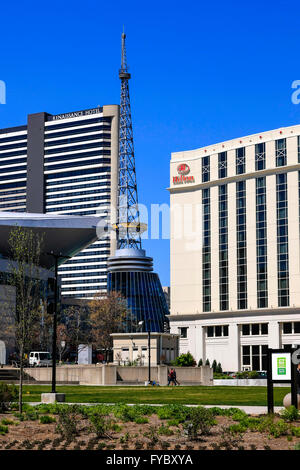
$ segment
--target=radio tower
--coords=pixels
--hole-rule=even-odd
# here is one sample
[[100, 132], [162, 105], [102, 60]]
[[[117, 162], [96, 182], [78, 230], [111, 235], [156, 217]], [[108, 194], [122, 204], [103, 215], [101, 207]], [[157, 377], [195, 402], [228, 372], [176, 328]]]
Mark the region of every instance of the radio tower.
[[128, 314], [123, 323], [123, 331], [128, 332], [135, 332], [138, 328], [147, 331], [164, 332], [168, 326], [168, 319], [169, 311], [158, 275], [153, 272], [153, 259], [147, 256], [141, 245], [141, 233], [148, 228], [146, 224], [140, 222], [140, 215], [138, 207], [138, 202], [134, 151], [131, 112], [129, 92], [129, 83], [130, 76], [127, 65], [125, 40], [126, 36], [123, 31], [122, 38], [122, 58], [119, 76], [121, 83], [120, 116], [119, 149], [119, 177], [117, 223], [113, 226], [116, 230], [117, 236], [117, 249], [112, 257], [108, 257], [108, 271], [107, 286], [108, 292], [120, 292], [127, 302]]
[[126, 53], [126, 43], [125, 45], [126, 36], [123, 30], [122, 37], [122, 48], [121, 67], [119, 71], [119, 77], [121, 81], [120, 112], [119, 158], [119, 192], [118, 199], [117, 234], [117, 245], [118, 249], [127, 248], [132, 248], [141, 249], [141, 238], [140, 233], [142, 228], [140, 222], [140, 217], [138, 205], [138, 200], [136, 176], [131, 111], [129, 89], [129, 80], [132, 76], [128, 72]]

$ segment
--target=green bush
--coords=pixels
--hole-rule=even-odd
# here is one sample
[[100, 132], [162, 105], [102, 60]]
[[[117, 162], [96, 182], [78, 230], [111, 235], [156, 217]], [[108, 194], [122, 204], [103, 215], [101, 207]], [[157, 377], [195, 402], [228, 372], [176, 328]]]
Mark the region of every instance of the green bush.
[[184, 423], [184, 428], [190, 440], [197, 440], [199, 432], [203, 435], [209, 434], [211, 427], [216, 424], [213, 414], [210, 410], [203, 407], [198, 407], [190, 410], [189, 412], [188, 421]]
[[[115, 422], [110, 418], [104, 415], [100, 412], [94, 412], [94, 413], [90, 415], [91, 431], [95, 432], [97, 437], [97, 438], [110, 437], [108, 433], [112, 429], [115, 424]], [[118, 426], [118, 429], [114, 429], [116, 430], [120, 430]]]
[[136, 417], [135, 419], [135, 423], [138, 424], [145, 424], [149, 422], [149, 419], [143, 416], [139, 416], [141, 417]]
[[182, 354], [175, 359], [175, 361], [172, 361], [172, 365], [179, 367], [192, 367], [196, 365], [196, 362], [194, 358], [190, 352], [189, 352], [185, 354]]
[[187, 416], [189, 412], [189, 408], [185, 407], [184, 405], [174, 404], [169, 404], [171, 405], [166, 405], [159, 407], [157, 407], [156, 412], [157, 416], [161, 419], [176, 419], [180, 421], [181, 422], [185, 421]]
[[284, 410], [282, 411], [281, 415], [284, 420], [289, 422], [296, 421], [299, 417], [299, 412], [298, 410], [294, 405], [290, 406]]
[[70, 406], [63, 406], [59, 409], [58, 418], [58, 423], [56, 428], [56, 432], [60, 433], [62, 438], [66, 439], [66, 441], [72, 441], [78, 433], [77, 426], [79, 412], [78, 408], [75, 404]]
[[300, 437], [300, 427], [291, 426], [291, 431], [292, 435], [296, 437]]
[[220, 361], [217, 365], [216, 370], [217, 373], [222, 373], [222, 367]]
[[48, 415], [44, 415], [40, 417], [40, 423], [43, 424], [50, 424], [56, 422], [56, 419]]
[[167, 426], [166, 427], [163, 423], [158, 429], [158, 434], [163, 435], [169, 436], [174, 434], [174, 431]]
[[203, 361], [204, 360], [200, 359], [199, 358], [198, 367], [203, 366]]
[[241, 434], [247, 431], [248, 425], [247, 427], [247, 422], [243, 422], [243, 421], [237, 424], [233, 424], [228, 427], [229, 431], [233, 434]]
[[0, 435], [6, 435], [4, 434], [8, 433], [8, 426], [2, 425], [0, 425]]
[[213, 372], [217, 372], [217, 369], [216, 371], [217, 367], [217, 363], [215, 359], [212, 364], [212, 366]]
[[10, 425], [14, 425], [18, 423], [14, 421], [9, 419], [2, 419], [1, 422], [1, 424], [6, 426]]
[[18, 390], [16, 386], [15, 385], [11, 385], [3, 382], [2, 384], [0, 381], [0, 412], [3, 413], [8, 410], [11, 406], [11, 402], [15, 401], [17, 399], [18, 395]]

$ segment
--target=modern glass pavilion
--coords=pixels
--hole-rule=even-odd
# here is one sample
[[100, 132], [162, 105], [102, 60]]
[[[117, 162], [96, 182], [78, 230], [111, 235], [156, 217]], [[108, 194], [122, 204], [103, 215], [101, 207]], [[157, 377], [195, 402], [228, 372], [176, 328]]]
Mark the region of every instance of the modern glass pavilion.
[[153, 258], [145, 256], [145, 250], [130, 248], [116, 250], [115, 256], [108, 259], [108, 291], [118, 291], [126, 298], [130, 313], [127, 320], [124, 332], [133, 332], [137, 331], [138, 323], [144, 321], [142, 331], [163, 332], [168, 322], [167, 316], [169, 313], [166, 301], [158, 275], [153, 272]]

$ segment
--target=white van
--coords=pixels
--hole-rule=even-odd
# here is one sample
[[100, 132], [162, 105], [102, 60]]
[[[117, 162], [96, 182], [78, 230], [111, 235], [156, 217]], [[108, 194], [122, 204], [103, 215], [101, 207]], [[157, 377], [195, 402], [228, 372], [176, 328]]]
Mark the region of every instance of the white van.
[[35, 366], [39, 367], [46, 366], [50, 366], [52, 363], [51, 356], [49, 352], [42, 352], [36, 351], [38, 352], [30, 352], [29, 357], [29, 366], [35, 367]]

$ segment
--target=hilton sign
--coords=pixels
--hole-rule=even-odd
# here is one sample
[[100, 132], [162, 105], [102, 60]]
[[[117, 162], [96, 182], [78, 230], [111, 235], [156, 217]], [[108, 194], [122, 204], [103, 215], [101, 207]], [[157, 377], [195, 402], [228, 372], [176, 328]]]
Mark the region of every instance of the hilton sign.
[[194, 183], [195, 181], [194, 176], [189, 175], [190, 171], [190, 170], [189, 166], [186, 163], [182, 163], [177, 166], [177, 171], [179, 175], [180, 176], [174, 176], [173, 179], [173, 184], [179, 184]]

